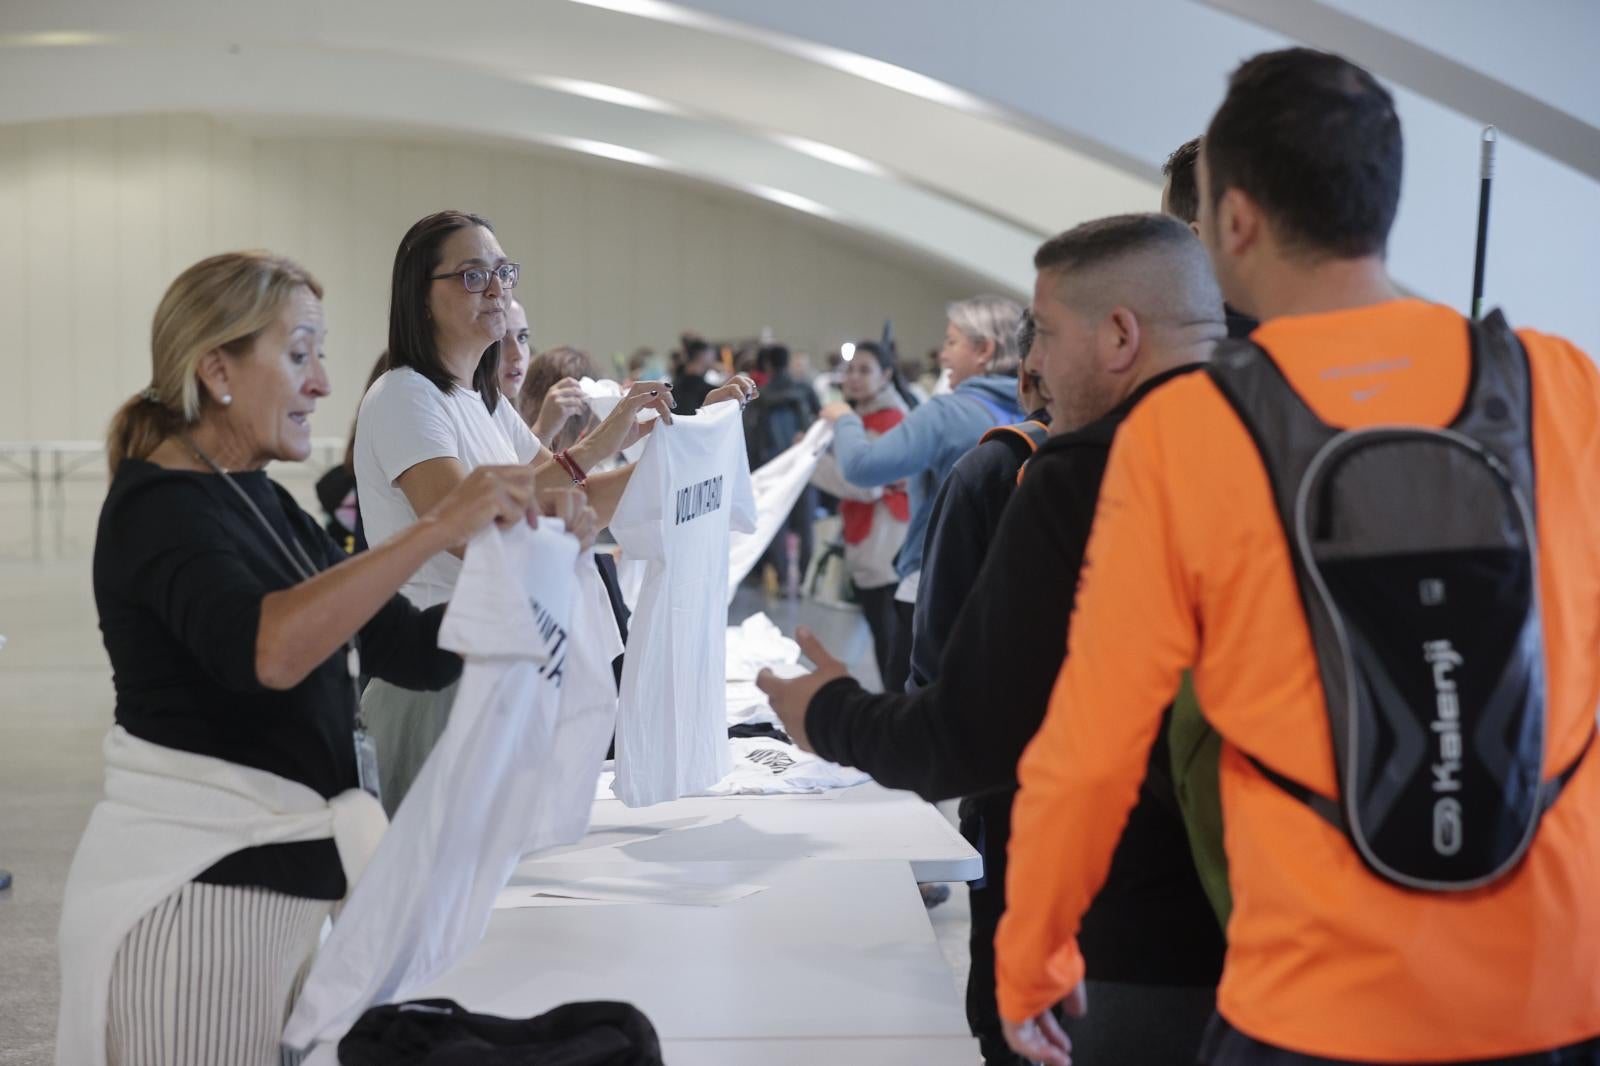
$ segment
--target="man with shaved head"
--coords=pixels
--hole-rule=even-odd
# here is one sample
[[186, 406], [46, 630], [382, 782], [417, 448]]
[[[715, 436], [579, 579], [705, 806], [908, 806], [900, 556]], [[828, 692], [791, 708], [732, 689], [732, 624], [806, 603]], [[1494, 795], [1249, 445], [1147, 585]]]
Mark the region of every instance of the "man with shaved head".
[[[817, 671], [790, 681], [764, 674], [759, 681], [795, 742], [833, 761], [861, 768], [887, 786], [914, 790], [929, 800], [1014, 791], [1017, 760], [1040, 724], [1064, 656], [1077, 582], [1112, 439], [1120, 423], [1148, 392], [1196, 367], [1224, 333], [1222, 300], [1203, 247], [1182, 222], [1162, 215], [1136, 213], [1088, 222], [1047, 241], [1036, 253], [1033, 354], [1051, 419], [1051, 436], [1028, 463], [942, 655], [936, 682], [913, 694], [867, 693], [805, 629], [798, 638]], [[1223, 952], [1222, 934], [1195, 872], [1172, 784], [1165, 743], [1159, 743], [1108, 881], [1084, 922], [1083, 947], [1096, 1009], [1091, 1019], [1069, 1023], [1080, 1062], [1131, 1065], [1193, 1061], [1212, 1008]], [[989, 1065], [1025, 1062], [1006, 1047], [994, 1003], [993, 931], [1003, 904], [1005, 840], [1011, 830], [1009, 804], [987, 802], [983, 827], [987, 861], [981, 895], [975, 891], [968, 1015]]]

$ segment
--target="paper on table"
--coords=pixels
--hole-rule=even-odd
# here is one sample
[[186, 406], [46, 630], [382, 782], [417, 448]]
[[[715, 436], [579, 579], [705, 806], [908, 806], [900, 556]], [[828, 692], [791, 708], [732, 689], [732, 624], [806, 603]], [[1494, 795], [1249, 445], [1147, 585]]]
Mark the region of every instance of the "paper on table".
[[493, 905], [494, 910], [555, 907], [590, 906], [611, 906], [625, 902], [618, 900], [599, 900], [547, 895], [542, 894], [536, 886], [508, 886], [499, 893]]
[[524, 900], [552, 897], [572, 902], [641, 903], [698, 906], [721, 906], [763, 891], [766, 886], [749, 884], [709, 884], [680, 881], [666, 881], [640, 877], [612, 876], [593, 876], [570, 881], [520, 878], [502, 891], [495, 904], [496, 910], [524, 906], [543, 906], [551, 904], [518, 902]]

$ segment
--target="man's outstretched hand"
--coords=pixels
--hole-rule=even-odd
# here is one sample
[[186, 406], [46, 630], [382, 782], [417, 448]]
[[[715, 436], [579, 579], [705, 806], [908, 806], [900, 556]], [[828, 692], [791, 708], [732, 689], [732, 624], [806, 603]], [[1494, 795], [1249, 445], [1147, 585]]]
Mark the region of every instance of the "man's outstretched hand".
[[[1048, 1066], [1072, 1066], [1071, 1041], [1056, 1018], [1054, 1009], [1046, 1009], [1037, 1015], [1020, 1023], [1002, 1019], [1003, 1033], [1010, 1048], [1025, 1059]], [[1070, 1017], [1081, 1017], [1086, 1013], [1088, 1006], [1085, 986], [1081, 981], [1058, 1006]]]
[[837, 678], [849, 676], [845, 666], [830, 653], [806, 626], [797, 628], [796, 639], [804, 655], [814, 664], [813, 672], [791, 679], [782, 679], [766, 668], [757, 675], [756, 684], [767, 696], [785, 731], [798, 746], [809, 752], [814, 752], [805, 728], [807, 710], [812, 699], [823, 686]]

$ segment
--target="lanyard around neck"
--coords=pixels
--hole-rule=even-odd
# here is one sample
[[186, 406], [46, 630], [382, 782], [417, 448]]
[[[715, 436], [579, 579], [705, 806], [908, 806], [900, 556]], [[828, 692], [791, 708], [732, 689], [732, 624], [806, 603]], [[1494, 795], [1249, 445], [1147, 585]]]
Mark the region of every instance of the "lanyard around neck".
[[294, 572], [303, 580], [310, 580], [319, 571], [297, 538], [292, 536], [293, 552], [255, 502], [232, 477], [229, 473], [204, 452], [186, 435], [181, 440], [198, 458], [215, 472], [234, 492], [243, 502], [269, 536]]
[[[358, 781], [361, 788], [377, 799], [381, 795], [376, 749], [367, 733], [360, 710], [361, 694], [359, 685], [360, 657], [354, 638], [345, 642], [347, 667], [350, 679], [353, 709], [353, 739]], [[319, 570], [291, 531], [292, 551], [255, 502], [229, 474], [185, 435], [179, 438], [195, 455], [233, 489], [270, 537], [290, 566], [303, 580], [310, 580]]]

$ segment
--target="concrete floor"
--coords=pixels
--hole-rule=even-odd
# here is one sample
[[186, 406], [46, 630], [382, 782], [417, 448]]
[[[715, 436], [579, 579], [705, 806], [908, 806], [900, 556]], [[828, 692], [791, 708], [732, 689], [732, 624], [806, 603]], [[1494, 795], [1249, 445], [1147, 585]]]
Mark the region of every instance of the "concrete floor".
[[86, 566], [81, 561], [38, 564], [0, 563], [0, 631], [9, 641], [0, 655], [0, 867], [13, 873], [14, 887], [0, 894], [0, 1065], [19, 1066], [52, 1061], [56, 1006], [56, 931], [61, 893], [71, 854], [101, 787], [99, 744], [110, 722], [111, 684], [95, 621]]
[[[112, 692], [109, 667], [97, 631], [89, 574], [94, 521], [104, 484], [97, 467], [63, 486], [59, 543], [52, 511], [43, 515], [42, 559], [33, 559], [32, 510], [27, 488], [14, 482], [0, 483], [0, 632], [8, 641], [0, 656], [0, 868], [13, 872], [14, 887], [0, 893], [0, 1066], [41, 1066], [52, 1062], [57, 1003], [56, 933], [62, 888], [75, 845], [101, 789], [100, 742], [111, 722]], [[786, 633], [803, 621], [865, 680], [876, 681], [867, 631], [858, 614], [801, 602], [763, 602], [758, 591], [744, 588], [729, 615], [736, 620], [763, 608]], [[951, 900], [929, 914], [958, 990], [963, 989], [968, 965], [966, 888], [956, 885]], [[310, 477], [289, 475], [280, 478], [311, 507]]]

